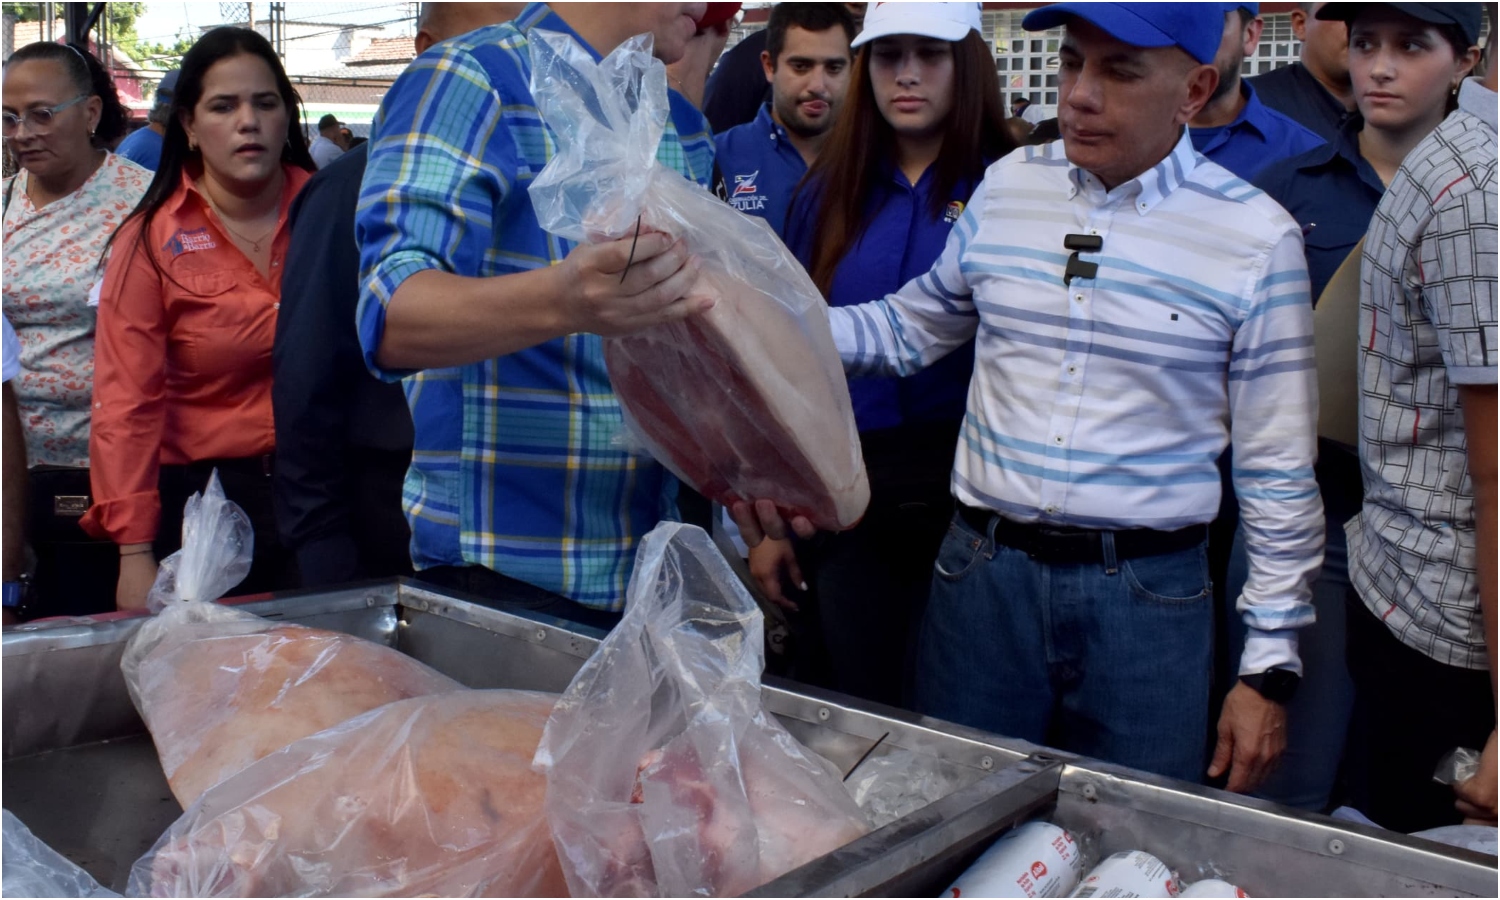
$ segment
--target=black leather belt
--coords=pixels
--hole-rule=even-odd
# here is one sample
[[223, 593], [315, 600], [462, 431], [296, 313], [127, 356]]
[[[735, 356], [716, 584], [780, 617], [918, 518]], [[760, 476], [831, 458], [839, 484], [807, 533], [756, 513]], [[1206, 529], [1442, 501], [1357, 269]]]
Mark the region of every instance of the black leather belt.
[[1207, 538], [1207, 526], [1195, 525], [1172, 531], [1130, 529], [1108, 532], [1070, 527], [1018, 523], [988, 511], [960, 504], [958, 510], [963, 521], [980, 534], [988, 536], [993, 519], [995, 543], [1019, 550], [1040, 561], [1063, 564], [1105, 563], [1102, 534], [1113, 533], [1116, 560], [1131, 559], [1184, 551], [1201, 545]]

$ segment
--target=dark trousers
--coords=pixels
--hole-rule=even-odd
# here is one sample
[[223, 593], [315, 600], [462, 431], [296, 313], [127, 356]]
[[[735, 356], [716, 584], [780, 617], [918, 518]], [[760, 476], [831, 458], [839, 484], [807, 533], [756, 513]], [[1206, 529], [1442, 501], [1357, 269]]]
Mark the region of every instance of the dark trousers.
[[506, 611], [525, 611], [563, 619], [607, 632], [619, 623], [623, 613], [591, 608], [523, 581], [506, 576], [481, 566], [438, 566], [416, 572], [419, 579], [435, 586], [472, 595], [486, 601], [495, 608]]
[[860, 435], [871, 487], [871, 502], [862, 520], [850, 531], [824, 534], [799, 546], [798, 556], [811, 590], [806, 598], [793, 593], [803, 610], [794, 616], [795, 678], [861, 698], [899, 707], [912, 707], [916, 642], [931, 586], [933, 566], [955, 508], [950, 489], [952, 463], [957, 437], [956, 426], [904, 427]]
[[184, 507], [191, 494], [203, 491], [216, 468], [226, 497], [241, 507], [250, 519], [254, 534], [253, 566], [245, 579], [225, 596], [242, 596], [294, 588], [299, 584], [294, 557], [281, 543], [274, 515], [272, 485], [273, 458], [268, 456], [239, 459], [208, 460], [184, 465], [161, 465], [159, 479], [161, 518], [153, 550], [158, 561], [181, 548]]
[[1457, 746], [1480, 751], [1497, 723], [1489, 672], [1444, 665], [1403, 644], [1366, 606], [1351, 588], [1347, 603], [1348, 665], [1355, 687], [1354, 707], [1345, 754], [1346, 802], [1381, 826], [1405, 833], [1461, 822], [1452, 788], [1431, 780], [1441, 757]]

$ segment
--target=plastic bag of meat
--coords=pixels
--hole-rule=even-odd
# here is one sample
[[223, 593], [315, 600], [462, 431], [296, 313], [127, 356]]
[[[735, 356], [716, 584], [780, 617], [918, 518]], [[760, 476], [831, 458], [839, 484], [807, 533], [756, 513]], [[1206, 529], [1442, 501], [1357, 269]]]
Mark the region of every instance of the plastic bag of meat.
[[552, 714], [536, 758], [537, 768], [548, 775], [546, 810], [573, 896], [732, 896], [745, 892], [858, 838], [870, 828], [831, 764], [797, 742], [761, 705], [760, 678], [764, 663], [761, 613], [705, 532], [695, 527], [667, 522], [648, 534], [639, 549], [624, 617], [574, 679]]
[[152, 735], [164, 772], [179, 803], [186, 808], [206, 789], [289, 743], [396, 700], [458, 689], [459, 684], [394, 649], [342, 633], [274, 622], [212, 602], [247, 573], [252, 550], [250, 526], [242, 510], [224, 497], [215, 472], [201, 497], [195, 494], [185, 509], [183, 549], [164, 560], [151, 596], [160, 613], [140, 625], [122, 655], [122, 668], [132, 700]]
[[0, 874], [0, 893], [7, 897], [113, 898], [121, 896], [106, 889], [84, 870], [40, 840], [10, 810], [4, 810], [0, 830], [3, 834], [3, 870]]
[[727, 506], [738, 500], [771, 499], [785, 512], [806, 516], [821, 529], [840, 530], [854, 526], [868, 505], [869, 491], [846, 381], [830, 333], [825, 302], [803, 269], [764, 221], [741, 214], [655, 159], [669, 113], [665, 68], [651, 56], [651, 36], [633, 37], [598, 64], [570, 36], [532, 30], [532, 89], [539, 110], [557, 140], [558, 152], [528, 188], [540, 225], [549, 232], [573, 241], [615, 240], [650, 230], [682, 238], [701, 268], [689, 295], [714, 297], [714, 308], [686, 320], [604, 340], [605, 363], [630, 425], [658, 460], [704, 495]]
[[564, 896], [563, 877], [542, 810], [546, 784], [530, 765], [556, 695], [502, 690], [461, 690], [391, 704], [280, 749], [205, 792], [132, 869], [128, 890], [131, 896], [218, 897], [333, 896]]

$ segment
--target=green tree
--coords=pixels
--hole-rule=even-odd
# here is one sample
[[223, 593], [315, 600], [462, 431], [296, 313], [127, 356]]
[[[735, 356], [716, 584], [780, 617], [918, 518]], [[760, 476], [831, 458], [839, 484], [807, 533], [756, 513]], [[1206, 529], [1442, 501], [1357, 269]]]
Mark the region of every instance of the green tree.
[[[145, 2], [110, 2], [105, 5], [109, 38], [115, 47], [136, 61], [144, 63], [150, 68], [171, 68], [180, 64], [180, 60], [193, 43], [192, 39], [179, 34], [173, 42], [165, 43], [140, 40], [136, 28], [137, 22], [145, 9]], [[43, 6], [39, 3], [3, 2], [3, 9], [6, 14], [14, 15], [19, 22], [39, 21]]]

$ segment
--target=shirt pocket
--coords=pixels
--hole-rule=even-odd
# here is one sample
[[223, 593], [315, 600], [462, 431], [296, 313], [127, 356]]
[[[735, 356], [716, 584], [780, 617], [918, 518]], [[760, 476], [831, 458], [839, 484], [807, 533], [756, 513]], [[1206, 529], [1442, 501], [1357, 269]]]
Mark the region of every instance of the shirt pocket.
[[172, 343], [180, 349], [179, 366], [185, 375], [213, 378], [236, 374], [249, 375], [263, 366], [268, 370], [275, 315], [270, 308], [258, 309], [257, 294], [245, 291], [236, 273], [226, 271], [178, 275], [181, 287], [173, 301], [176, 311], [172, 327]]

